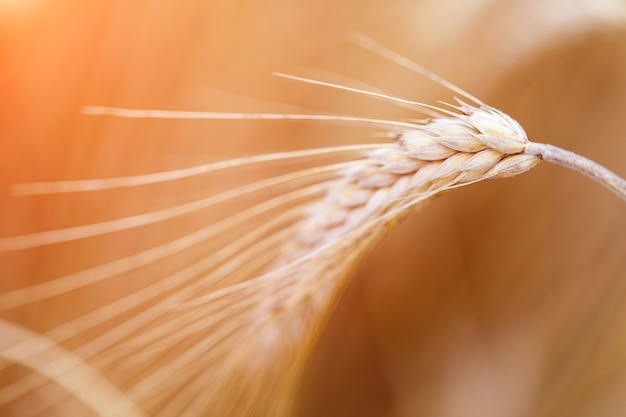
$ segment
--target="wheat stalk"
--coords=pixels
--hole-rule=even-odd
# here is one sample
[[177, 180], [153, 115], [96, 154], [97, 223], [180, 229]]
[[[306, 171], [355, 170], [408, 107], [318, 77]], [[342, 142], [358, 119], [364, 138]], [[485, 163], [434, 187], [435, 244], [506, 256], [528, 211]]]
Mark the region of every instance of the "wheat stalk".
[[[515, 120], [431, 73], [362, 37], [360, 42], [442, 84], [467, 100], [436, 107], [377, 93], [291, 76], [286, 77], [355, 92], [411, 106], [431, 116], [417, 123], [328, 115], [308, 115], [174, 112], [88, 107], [86, 113], [121, 117], [286, 120], [290, 119], [373, 125], [386, 131], [387, 142], [252, 156], [160, 173], [95, 180], [18, 184], [12, 189], [16, 196], [100, 191], [157, 184], [245, 166], [328, 155], [332, 162], [265, 179], [175, 207], [124, 218], [51, 231], [0, 238], [0, 252], [11, 253], [92, 238], [167, 221], [262, 191], [275, 194], [190, 234], [110, 262], [38, 284], [0, 293], [0, 308], [14, 310], [84, 289], [167, 257], [177, 255], [204, 242], [245, 229], [248, 234], [235, 233], [230, 244], [218, 248], [191, 265], [156, 281], [151, 285], [40, 334], [3, 320], [2, 331], [11, 337], [2, 339], [3, 372], [13, 363], [36, 370], [16, 378], [0, 389], [2, 405], [12, 404], [35, 393], [46, 393], [48, 406], [74, 399], [97, 415], [141, 415], [160, 416], [201, 414], [220, 415], [289, 415], [298, 381], [321, 330], [359, 263], [382, 236], [417, 205], [445, 191], [485, 180], [520, 175], [544, 160], [564, 165], [588, 175], [626, 200], [626, 183], [613, 173], [584, 158], [552, 146], [531, 142]], [[80, 336], [103, 325], [101, 333], [80, 341]], [[65, 391], [51, 389], [49, 381], [56, 381]]]

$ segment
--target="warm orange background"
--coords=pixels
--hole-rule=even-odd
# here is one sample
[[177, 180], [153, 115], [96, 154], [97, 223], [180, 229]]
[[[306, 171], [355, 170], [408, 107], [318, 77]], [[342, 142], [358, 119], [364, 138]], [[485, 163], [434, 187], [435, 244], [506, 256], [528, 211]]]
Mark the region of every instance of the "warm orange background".
[[[461, 2], [457, 1], [236, 1], [218, 0], [62, 1], [30, 0], [28, 7], [0, 0], [0, 236], [6, 236], [72, 226], [156, 209], [200, 195], [199, 187], [227, 187], [232, 178], [213, 178], [210, 183], [193, 182], [181, 189], [172, 185], [97, 196], [9, 198], [9, 184], [20, 182], [129, 175], [181, 167], [234, 155], [371, 140], [363, 130], [296, 123], [254, 122], [132, 121], [80, 115], [82, 105], [106, 105], [142, 108], [247, 112], [287, 112], [316, 111], [380, 117], [416, 117], [410, 112], [377, 101], [271, 77], [272, 70], [336, 81], [357, 80], [406, 98], [427, 101], [450, 98], [450, 93], [348, 42], [352, 31], [361, 31], [451, 80], [520, 121], [531, 138], [571, 149], [626, 175], [626, 35], [623, 4], [607, 1], [605, 10], [580, 1]], [[372, 255], [341, 303], [322, 341], [305, 383], [301, 405], [302, 415], [417, 416], [619, 416], [626, 407], [626, 205], [611, 194], [577, 174], [543, 164], [534, 171], [516, 179], [485, 183], [443, 195], [408, 218]], [[192, 221], [149, 233], [128, 233], [121, 239], [108, 238], [0, 256], [2, 288], [10, 288], [79, 270], [196, 226]], [[45, 304], [5, 316], [43, 331], [94, 303], [102, 303], [151, 278], [148, 270], [60, 305]]]

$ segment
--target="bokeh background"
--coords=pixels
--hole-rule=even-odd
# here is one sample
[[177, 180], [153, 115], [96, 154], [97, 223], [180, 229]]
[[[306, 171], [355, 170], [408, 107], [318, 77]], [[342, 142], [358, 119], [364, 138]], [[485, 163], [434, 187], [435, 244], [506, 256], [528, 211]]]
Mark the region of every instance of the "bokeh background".
[[[418, 118], [413, 112], [364, 97], [272, 77], [272, 70], [379, 88], [397, 96], [428, 102], [450, 99], [450, 92], [350, 42], [351, 33], [363, 33], [441, 75], [519, 120], [532, 140], [554, 144], [581, 153], [626, 177], [626, 3], [619, 0], [538, 0], [248, 1], [206, 0], [96, 1], [4, 0], [0, 2], [0, 233], [2, 237], [78, 225], [166, 207], [248, 179], [246, 172], [158, 186], [87, 196], [10, 197], [10, 185], [22, 182], [131, 175], [183, 167], [238, 155], [375, 140], [371, 131], [353, 127], [287, 122], [156, 120], [127, 120], [81, 115], [83, 105], [105, 105], [138, 108], [243, 112], [313, 112], [395, 118]], [[412, 214], [373, 252], [345, 294], [321, 340], [302, 385], [298, 409], [301, 416], [621, 416], [626, 408], [626, 207], [612, 194], [577, 174], [545, 164], [513, 180], [491, 181], [445, 194]], [[192, 217], [162, 227], [0, 255], [0, 285], [6, 290], [77, 271], [193, 229], [203, 220]], [[40, 303], [2, 316], [41, 332], [151, 281], [151, 269], [147, 268], [70, 296], [61, 303]], [[181, 264], [166, 262], [153, 268], [175, 270]], [[65, 415], [62, 410], [42, 410], [40, 415]]]

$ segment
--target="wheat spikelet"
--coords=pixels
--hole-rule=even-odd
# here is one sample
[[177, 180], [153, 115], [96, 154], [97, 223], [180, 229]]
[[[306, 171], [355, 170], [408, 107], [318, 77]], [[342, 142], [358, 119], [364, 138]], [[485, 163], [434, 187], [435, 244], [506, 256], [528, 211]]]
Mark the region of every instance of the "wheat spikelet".
[[[7, 361], [2, 371], [9, 377], [0, 398], [16, 409], [39, 397], [25, 414], [54, 409], [86, 411], [97, 414], [116, 413], [158, 415], [196, 414], [235, 415], [286, 415], [302, 369], [329, 314], [359, 261], [384, 233], [418, 203], [446, 190], [489, 178], [519, 174], [549, 154], [543, 146], [528, 143], [522, 129], [502, 113], [477, 103], [441, 109], [436, 118], [422, 124], [379, 121], [372, 123], [390, 131], [386, 143], [348, 148], [349, 160], [337, 162], [340, 154], [330, 150], [331, 163], [258, 181], [192, 203], [130, 217], [74, 226], [2, 239], [3, 256], [19, 258], [21, 251], [45, 251], [44, 244], [78, 248], [84, 240], [106, 239], [109, 234], [137, 230], [139, 234], [158, 221], [176, 221], [177, 217], [225, 203], [227, 215], [205, 221], [208, 226], [118, 258], [36, 285], [8, 289], [1, 298], [8, 317], [49, 301], [53, 311], [73, 294], [169, 257], [178, 256], [204, 243], [205, 252], [175, 271], [152, 271], [157, 280], [112, 301], [87, 308], [88, 313], [69, 318], [60, 325], [41, 325], [37, 334], [15, 326], [2, 327], [13, 338], [3, 347]], [[57, 191], [75, 192], [102, 188], [103, 183], [115, 190], [164, 178], [173, 181], [192, 173], [214, 173], [221, 167], [241, 168], [256, 161], [275, 162], [282, 158], [277, 154], [202, 166], [183, 172], [119, 178], [110, 181], [19, 184], [14, 193], [24, 195]], [[240, 205], [237, 199], [258, 191], [272, 196], [255, 196]], [[15, 364], [38, 369], [31, 375]], [[300, 153], [311, 158], [316, 151]], [[213, 246], [206, 243], [212, 239], [220, 243]], [[290, 161], [297, 155], [282, 155]]]

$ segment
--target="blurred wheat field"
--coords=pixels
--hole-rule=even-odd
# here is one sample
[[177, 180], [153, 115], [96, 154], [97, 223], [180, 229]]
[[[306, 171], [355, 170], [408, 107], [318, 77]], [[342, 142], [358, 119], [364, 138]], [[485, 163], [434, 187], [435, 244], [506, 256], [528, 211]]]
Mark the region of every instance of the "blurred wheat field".
[[[82, 116], [83, 105], [240, 112], [311, 112], [397, 119], [416, 118], [412, 112], [371, 99], [271, 77], [272, 70], [335, 81], [360, 82], [405, 98], [429, 102], [449, 98], [449, 92], [349, 42], [349, 33], [360, 31], [442, 75], [518, 120], [531, 138], [572, 149], [626, 176], [626, 120], [626, 5], [620, 1], [443, 1], [245, 2], [221, 1], [51, 2], [32, 0], [29, 8], [2, 7], [0, 73], [0, 238], [93, 223], [170, 207], [283, 173], [289, 166], [261, 166], [138, 188], [94, 193], [12, 197], [11, 183], [114, 177], [176, 169], [242, 155], [376, 141], [372, 129], [303, 122], [131, 120]], [[299, 386], [293, 386], [298, 415], [423, 416], [621, 416], [626, 406], [626, 256], [626, 218], [622, 202], [586, 179], [557, 167], [543, 166], [514, 180], [490, 181], [447, 193], [411, 214], [365, 259], [325, 329]], [[263, 195], [156, 225], [64, 243], [0, 254], [1, 288], [3, 293], [79, 272], [164, 243], [214, 223]], [[157, 261], [67, 294], [10, 309], [0, 306], [3, 323], [14, 323], [40, 335], [148, 286], [243, 237], [238, 231], [191, 247], [177, 256]], [[93, 410], [63, 396], [63, 388], [49, 384], [18, 402], [2, 403], [0, 415], [93, 415]], [[66, 340], [61, 347], [71, 351], [140, 314], [144, 305]], [[100, 371], [121, 386], [143, 376], [102, 362]], [[0, 372], [1, 389], [10, 386], [28, 373], [5, 359]], [[0, 338], [4, 350], [12, 341], [4, 330]], [[260, 379], [250, 383], [271, 386], [273, 381]], [[181, 350], [198, 342], [191, 336]], [[154, 368], [167, 369], [167, 357]], [[264, 218], [244, 230], [262, 226]], [[173, 384], [185, 375], [170, 375]]]

